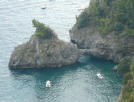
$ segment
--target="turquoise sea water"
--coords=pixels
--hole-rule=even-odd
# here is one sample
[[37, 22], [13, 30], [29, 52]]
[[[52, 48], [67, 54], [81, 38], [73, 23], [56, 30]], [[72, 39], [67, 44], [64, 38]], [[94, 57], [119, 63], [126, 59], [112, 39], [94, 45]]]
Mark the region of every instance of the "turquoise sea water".
[[[90, 0], [0, 0], [0, 102], [114, 102], [117, 98], [120, 92], [121, 79], [117, 77], [115, 72], [111, 69], [114, 65], [112, 62], [99, 60], [94, 59], [87, 55], [83, 55], [75, 65], [68, 66], [61, 68], [38, 70], [9, 70], [8, 65], [9, 59], [12, 52], [14, 48], [18, 45], [27, 41], [33, 33], [35, 29], [32, 26], [31, 22], [34, 18], [48, 25], [55, 30], [61, 40], [70, 41], [68, 31], [72, 27], [75, 22], [75, 16], [82, 12], [80, 9], [88, 6]], [[45, 88], [45, 84], [46, 80], [50, 80], [52, 83], [52, 88]], [[102, 81], [95, 76], [98, 72], [103, 74], [105, 78]], [[46, 5], [47, 9], [40, 9]]]

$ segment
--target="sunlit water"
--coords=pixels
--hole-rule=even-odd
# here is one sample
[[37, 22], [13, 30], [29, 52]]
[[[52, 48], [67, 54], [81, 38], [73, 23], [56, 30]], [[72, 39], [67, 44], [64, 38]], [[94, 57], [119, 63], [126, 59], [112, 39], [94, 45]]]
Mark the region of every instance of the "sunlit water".
[[[40, 70], [19, 70], [13, 71], [9, 70], [8, 65], [9, 59], [14, 47], [27, 41], [34, 32], [34, 29], [31, 22], [34, 18], [44, 23], [52, 28], [58, 34], [59, 38], [68, 41], [70, 40], [68, 32], [71, 28], [75, 22], [75, 16], [81, 13], [80, 9], [88, 6], [90, 0], [0, 0], [0, 102], [114, 102], [117, 98], [120, 92], [120, 86], [121, 80], [116, 75], [112, 68], [114, 64], [110, 62], [93, 59], [86, 55], [82, 56], [79, 61], [75, 65], [67, 66], [63, 68], [50, 69]], [[46, 80], [50, 80], [52, 83], [52, 88], [45, 88], [45, 84]], [[105, 78], [101, 80], [96, 77], [96, 75], [98, 72], [103, 74]], [[47, 9], [40, 9], [46, 5]]]

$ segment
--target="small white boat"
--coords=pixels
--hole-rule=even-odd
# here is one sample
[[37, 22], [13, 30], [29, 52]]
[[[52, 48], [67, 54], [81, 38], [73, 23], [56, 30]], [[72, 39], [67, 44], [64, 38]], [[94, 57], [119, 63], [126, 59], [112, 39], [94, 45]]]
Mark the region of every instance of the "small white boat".
[[41, 9], [46, 9], [47, 7], [47, 5], [42, 5]]
[[40, 9], [46, 9], [48, 7], [43, 7]]
[[97, 77], [100, 79], [103, 79], [105, 77], [99, 73], [97, 73]]
[[51, 87], [51, 82], [48, 80], [46, 83], [46, 87]]

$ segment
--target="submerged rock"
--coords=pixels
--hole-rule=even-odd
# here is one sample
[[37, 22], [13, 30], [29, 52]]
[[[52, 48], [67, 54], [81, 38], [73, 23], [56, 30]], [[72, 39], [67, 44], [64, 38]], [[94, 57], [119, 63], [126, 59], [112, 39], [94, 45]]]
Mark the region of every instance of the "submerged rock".
[[118, 65], [117, 65], [112, 68], [114, 69], [112, 70], [117, 71], [118, 67]]
[[14, 69], [15, 68], [38, 68], [55, 67], [60, 67], [65, 65], [69, 65], [75, 63], [78, 59], [80, 56], [80, 52], [75, 45], [72, 44], [58, 39], [57, 37], [53, 37], [52, 39], [39, 39], [37, 36], [33, 35], [30, 40], [26, 43], [18, 46], [19, 47], [16, 47], [11, 56], [9, 64], [9, 67]]

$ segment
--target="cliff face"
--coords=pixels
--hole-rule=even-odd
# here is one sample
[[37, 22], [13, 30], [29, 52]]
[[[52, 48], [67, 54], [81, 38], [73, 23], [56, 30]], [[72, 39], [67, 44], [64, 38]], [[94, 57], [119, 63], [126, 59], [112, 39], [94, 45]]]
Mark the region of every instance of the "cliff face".
[[[90, 6], [83, 11], [77, 19], [77, 21], [76, 23], [70, 32], [71, 41], [77, 44], [79, 48], [86, 49], [88, 49], [88, 53], [94, 56], [99, 58], [103, 58], [109, 60], [113, 60], [114, 62], [118, 62], [124, 57], [129, 56], [133, 56], [134, 54], [134, 25], [132, 21], [134, 20], [132, 17], [133, 13], [134, 12], [129, 12], [134, 10], [134, 8], [130, 6], [134, 5], [134, 2], [131, 0], [126, 1], [124, 0], [91, 0], [90, 2]], [[127, 3], [127, 5], [124, 4]]]
[[88, 26], [78, 30], [77, 25], [74, 26], [70, 33], [70, 35], [72, 42], [77, 44], [79, 48], [84, 49], [88, 49], [88, 53], [94, 56], [99, 58], [103, 58], [109, 60], [113, 60], [115, 62], [119, 62], [121, 58], [125, 57], [126, 56], [133, 56], [134, 54], [134, 36], [129, 36], [125, 34], [125, 32], [120, 34], [116, 36], [115, 35], [114, 33], [108, 34], [108, 35], [103, 37], [99, 32], [96, 27], [93, 23], [92, 21]]
[[[94, 57], [101, 58], [114, 61], [115, 62], [120, 63], [121, 59], [123, 59], [130, 56], [130, 60], [134, 55], [134, 25], [133, 20], [134, 22], [133, 16], [134, 4], [133, 0], [91, 0], [90, 7], [85, 9], [85, 11], [81, 13], [79, 17], [78, 16], [77, 21], [76, 23], [70, 32], [71, 41], [76, 44], [77, 44], [78, 48], [83, 49], [87, 53], [94, 56]], [[118, 102], [134, 102], [134, 72], [133, 74], [134, 68], [134, 64], [131, 66], [130, 64], [130, 70], [123, 75], [123, 80], [122, 91], [117, 101]], [[126, 66], [124, 70], [123, 68], [121, 68], [122, 72], [126, 70]], [[124, 65], [120, 67], [122, 67], [127, 65], [123, 64]], [[134, 63], [134, 60], [132, 60], [132, 63]], [[117, 66], [117, 70], [119, 70], [118, 68]]]
[[26, 43], [18, 46], [19, 47], [16, 47], [11, 56], [9, 64], [9, 67], [14, 69], [15, 68], [38, 68], [55, 67], [60, 67], [65, 65], [69, 65], [75, 63], [78, 59], [80, 55], [80, 53], [76, 46], [72, 44], [65, 42], [64, 42], [60, 40], [56, 37], [55, 37], [51, 39], [39, 39], [37, 36], [33, 35], [30, 40]]

